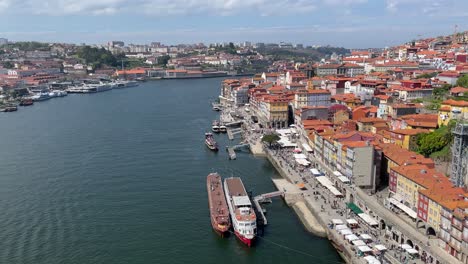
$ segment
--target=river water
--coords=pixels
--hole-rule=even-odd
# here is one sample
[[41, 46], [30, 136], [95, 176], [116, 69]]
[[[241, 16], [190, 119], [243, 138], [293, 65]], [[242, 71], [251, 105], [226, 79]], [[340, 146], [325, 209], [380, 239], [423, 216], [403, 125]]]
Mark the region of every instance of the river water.
[[73, 95], [37, 103], [30, 107], [21, 108], [16, 113], [0, 113], [0, 263], [68, 264], [101, 263], [340, 263], [340, 258], [328, 241], [308, 234], [292, 210], [278, 197], [267, 207], [269, 223], [263, 236], [254, 248], [246, 248], [232, 236], [226, 239], [220, 238], [211, 230], [206, 190], [206, 175], [213, 170], [224, 176], [241, 176], [247, 189], [256, 194], [275, 190], [270, 178], [278, 177], [273, 167], [264, 158], [256, 158], [247, 153], [239, 153], [237, 161], [229, 161], [223, 147], [230, 144], [226, 135], [215, 135], [222, 149], [218, 154], [209, 151], [204, 144], [204, 133], [218, 114], [211, 110], [210, 102], [218, 96], [221, 79], [200, 79], [196, 80], [166, 80], [144, 83], [136, 87], [88, 95]]

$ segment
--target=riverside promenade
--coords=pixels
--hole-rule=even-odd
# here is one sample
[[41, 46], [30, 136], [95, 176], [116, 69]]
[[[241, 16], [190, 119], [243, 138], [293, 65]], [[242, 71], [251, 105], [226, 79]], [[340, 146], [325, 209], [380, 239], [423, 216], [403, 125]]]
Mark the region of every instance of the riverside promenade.
[[[280, 148], [274, 149], [268, 147], [261, 142], [261, 137], [268, 132], [267, 129], [259, 129], [257, 124], [253, 123], [248, 117], [250, 113], [245, 113], [240, 107], [235, 110], [244, 116], [243, 133], [243, 140], [249, 143], [252, 154], [265, 156], [269, 160], [284, 179], [283, 181], [273, 180], [279, 191], [286, 189], [285, 200], [294, 210], [303, 224], [306, 230], [318, 236], [328, 237], [343, 258], [348, 263], [368, 263], [363, 258], [358, 256], [355, 247], [334, 229], [330, 228], [333, 219], [359, 218], [346, 207], [346, 198], [335, 198], [329, 191], [320, 185], [308, 170], [297, 165], [292, 157], [292, 151]], [[375, 196], [370, 196], [355, 186], [343, 186], [347, 193], [351, 193], [357, 198], [363, 201], [368, 208], [383, 218], [390, 224], [402, 226], [404, 232], [409, 231], [408, 237], [412, 239], [438, 259], [443, 260], [438, 263], [458, 263], [456, 259], [450, 256], [435, 244], [435, 239], [430, 240], [414, 230], [411, 230], [411, 226], [378, 203]], [[410, 258], [405, 252], [399, 248], [401, 244], [389, 239], [388, 234], [376, 228], [372, 228], [361, 221], [359, 227], [356, 232], [372, 235], [373, 240], [387, 247], [388, 251], [380, 256], [379, 260], [383, 263], [436, 263], [435, 259]], [[314, 157], [309, 155], [310, 160], [314, 162], [316, 166], [324, 171], [332, 178], [333, 171]], [[297, 183], [305, 183], [306, 189], [297, 188]], [[227, 107], [226, 111], [231, 111], [235, 108]], [[427, 241], [427, 245], [423, 245], [423, 241]]]

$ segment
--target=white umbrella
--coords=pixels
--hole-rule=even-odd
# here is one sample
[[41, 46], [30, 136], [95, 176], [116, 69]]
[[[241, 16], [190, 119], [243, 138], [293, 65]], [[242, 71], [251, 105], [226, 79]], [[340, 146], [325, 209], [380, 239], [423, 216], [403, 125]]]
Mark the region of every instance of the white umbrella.
[[357, 240], [359, 239], [356, 235], [352, 234], [348, 235], [346, 235], [345, 238], [346, 240], [351, 241]]

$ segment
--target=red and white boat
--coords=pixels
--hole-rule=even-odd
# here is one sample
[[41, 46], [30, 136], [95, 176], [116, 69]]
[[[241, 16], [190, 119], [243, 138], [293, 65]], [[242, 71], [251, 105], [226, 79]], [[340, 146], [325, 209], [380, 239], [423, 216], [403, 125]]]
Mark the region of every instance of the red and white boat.
[[205, 133], [205, 143], [208, 148], [213, 151], [218, 151], [218, 147], [217, 143], [214, 138], [212, 133]]
[[257, 229], [256, 222], [256, 215], [253, 208], [252, 209], [252, 204], [243, 184], [241, 179], [238, 177], [233, 177], [224, 179], [224, 187], [225, 191], [230, 214], [235, 235], [239, 238], [239, 240], [245, 244], [250, 247], [253, 243], [255, 238]]

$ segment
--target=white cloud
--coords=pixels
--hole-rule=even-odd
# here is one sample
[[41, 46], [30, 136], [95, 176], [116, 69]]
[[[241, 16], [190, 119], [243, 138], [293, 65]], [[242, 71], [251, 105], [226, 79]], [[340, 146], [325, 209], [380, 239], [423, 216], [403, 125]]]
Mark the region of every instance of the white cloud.
[[309, 13], [321, 7], [332, 6], [336, 8], [364, 3], [369, 0], [26, 0], [20, 1], [4, 0], [0, 0], [0, 11], [3, 9], [8, 9], [14, 13], [50, 15], [90, 14], [99, 15], [121, 13], [142, 13], [150, 15], [198, 14], [215, 15], [230, 15], [248, 12], [255, 13], [263, 16], [297, 14]]
[[466, 10], [468, 7], [468, 1], [464, 0], [386, 0], [386, 7], [388, 11], [395, 13], [400, 12], [411, 13], [415, 15], [439, 15], [448, 14], [462, 10]]

